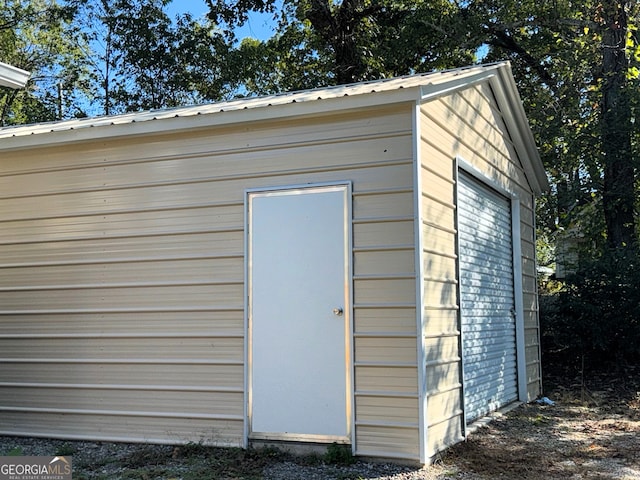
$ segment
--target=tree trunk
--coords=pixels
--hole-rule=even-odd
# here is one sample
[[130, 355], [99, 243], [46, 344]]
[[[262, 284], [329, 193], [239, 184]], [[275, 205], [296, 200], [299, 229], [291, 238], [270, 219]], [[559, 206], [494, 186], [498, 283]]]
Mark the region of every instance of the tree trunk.
[[634, 193], [635, 171], [633, 165], [631, 145], [631, 112], [626, 80], [628, 61], [626, 54], [627, 20], [624, 0], [605, 0], [602, 11], [604, 24], [603, 39], [603, 64], [602, 111], [601, 122], [604, 184], [602, 193], [608, 243], [611, 248], [617, 249], [635, 245]]
[[350, 1], [344, 0], [337, 13], [337, 23], [338, 29], [334, 45], [336, 60], [336, 72], [338, 84], [348, 84], [360, 80], [364, 69], [356, 43], [355, 38], [356, 36], [354, 31], [357, 27], [357, 23], [361, 21], [357, 14], [358, 8], [362, 8], [361, 1]]
[[312, 0], [310, 8], [306, 15], [315, 30], [325, 43], [331, 46], [335, 56], [335, 66], [334, 71], [336, 78], [336, 84], [346, 84], [361, 80], [364, 68], [356, 43], [356, 30], [358, 23], [362, 21], [363, 15], [362, 11], [364, 7], [361, 0], [344, 0], [334, 13], [331, 8], [330, 2], [326, 0]]

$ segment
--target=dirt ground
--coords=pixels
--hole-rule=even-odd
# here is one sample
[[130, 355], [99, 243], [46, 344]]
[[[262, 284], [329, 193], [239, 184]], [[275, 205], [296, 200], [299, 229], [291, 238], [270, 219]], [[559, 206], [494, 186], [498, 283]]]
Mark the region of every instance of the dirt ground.
[[640, 479], [640, 369], [630, 369], [626, 374], [610, 378], [602, 374], [583, 383], [581, 377], [570, 383], [564, 378], [551, 379], [545, 395], [555, 402], [555, 406], [532, 404], [519, 407], [481, 428], [466, 441], [448, 450], [436, 464], [437, 478], [520, 479]]

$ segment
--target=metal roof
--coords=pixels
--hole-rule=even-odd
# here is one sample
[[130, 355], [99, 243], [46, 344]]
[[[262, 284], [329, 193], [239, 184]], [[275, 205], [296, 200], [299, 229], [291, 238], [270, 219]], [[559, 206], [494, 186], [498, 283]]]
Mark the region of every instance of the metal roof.
[[57, 121], [28, 125], [0, 128], [0, 138], [47, 133], [86, 128], [128, 124], [176, 118], [218, 114], [232, 111], [254, 109], [282, 105], [357, 96], [365, 94], [386, 92], [427, 85], [436, 85], [441, 82], [456, 77], [464, 77], [470, 74], [486, 71], [494, 65], [485, 65], [398, 77], [387, 79], [335, 86], [256, 97], [238, 98], [233, 100], [192, 106], [143, 111], [115, 115]]
[[15, 149], [48, 146], [101, 138], [171, 132], [244, 122], [328, 113], [351, 108], [360, 108], [400, 102], [422, 103], [466, 88], [478, 82], [489, 82], [493, 85], [500, 108], [505, 112], [505, 117], [518, 149], [529, 160], [534, 190], [538, 192], [548, 188], [548, 183], [508, 62], [489, 64], [322, 88], [257, 97], [241, 98], [228, 101], [184, 107], [145, 111], [115, 115], [0, 128], [0, 151]]

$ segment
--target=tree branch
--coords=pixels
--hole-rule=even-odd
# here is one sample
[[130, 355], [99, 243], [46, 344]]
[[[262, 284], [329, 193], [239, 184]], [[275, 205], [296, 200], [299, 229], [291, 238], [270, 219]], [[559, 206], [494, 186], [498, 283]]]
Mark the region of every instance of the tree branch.
[[494, 38], [488, 41], [489, 45], [499, 47], [518, 55], [525, 63], [537, 73], [541, 80], [545, 84], [554, 91], [557, 91], [558, 87], [557, 83], [547, 69], [542, 64], [539, 60], [534, 57], [520, 45], [516, 42], [514, 38], [505, 31], [500, 29], [496, 26], [490, 25], [487, 29], [489, 34]]

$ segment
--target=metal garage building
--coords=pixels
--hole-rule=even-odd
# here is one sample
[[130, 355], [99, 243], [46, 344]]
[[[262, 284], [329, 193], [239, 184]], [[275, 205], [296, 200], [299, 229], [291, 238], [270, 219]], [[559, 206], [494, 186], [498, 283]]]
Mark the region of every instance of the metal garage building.
[[82, 439], [177, 443], [193, 441], [219, 445], [248, 446], [253, 439], [350, 443], [355, 454], [428, 462], [438, 451], [464, 438], [467, 424], [504, 405], [538, 396], [541, 382], [535, 270], [534, 197], [548, 186], [507, 62], [414, 76], [177, 109], [0, 129], [0, 433]]

